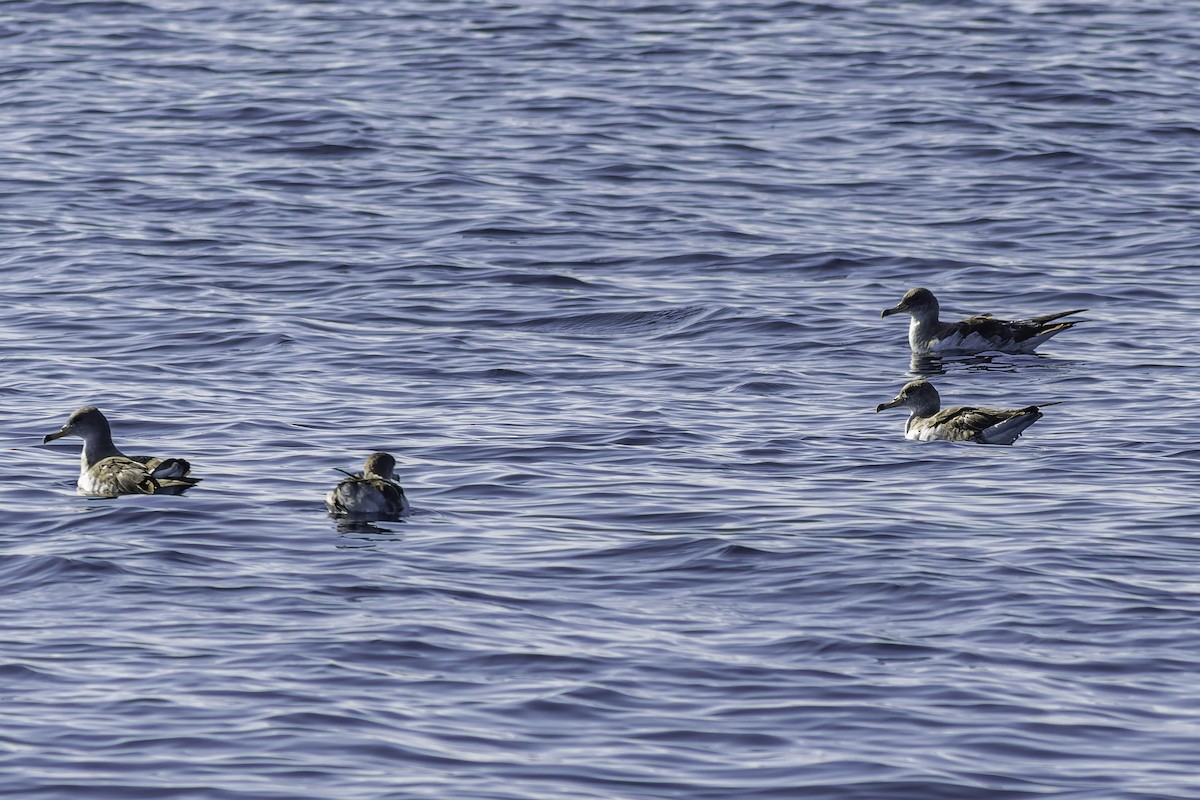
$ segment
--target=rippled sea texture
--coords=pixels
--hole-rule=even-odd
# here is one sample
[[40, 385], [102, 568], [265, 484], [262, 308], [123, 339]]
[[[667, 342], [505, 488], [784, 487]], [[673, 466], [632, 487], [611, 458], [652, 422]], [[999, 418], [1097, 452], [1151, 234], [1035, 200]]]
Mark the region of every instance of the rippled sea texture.
[[[0, 542], [0, 795], [38, 800], [219, 799], [875, 798], [1193, 798], [1200, 795], [1198, 386], [1200, 25], [1188, 4], [1052, 2], [381, 2], [6, 2], [0, 20], [0, 249], [5, 417]], [[903, 319], [878, 315], [918, 284], [936, 291], [948, 316], [987, 311], [1008, 317], [1085, 307], [1084, 321], [1031, 355], [910, 363]], [[185, 496], [94, 500], [75, 494], [79, 439], [40, 445], [75, 406], [104, 408], [127, 452], [186, 456], [203, 482]], [[1057, 404], [1012, 447], [905, 442], [903, 412], [872, 413], [915, 373], [931, 376], [948, 404]], [[321, 507], [323, 493], [374, 448], [394, 453], [415, 511], [403, 522], [340, 528]]]

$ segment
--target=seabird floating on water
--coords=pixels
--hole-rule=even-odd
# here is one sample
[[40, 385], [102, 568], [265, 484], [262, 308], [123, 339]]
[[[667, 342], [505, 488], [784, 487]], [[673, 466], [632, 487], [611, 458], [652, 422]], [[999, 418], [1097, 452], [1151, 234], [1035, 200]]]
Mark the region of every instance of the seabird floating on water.
[[396, 519], [409, 511], [410, 506], [394, 472], [396, 460], [389, 453], [376, 452], [367, 457], [362, 473], [348, 474], [326, 497], [325, 504], [331, 514], [355, 519], [372, 520]]
[[44, 437], [43, 444], [71, 434], [81, 437], [84, 441], [81, 457], [81, 472], [77, 484], [80, 491], [90, 495], [110, 497], [126, 494], [179, 494], [199, 482], [198, 478], [187, 477], [191, 466], [186, 460], [178, 458], [165, 459], [145, 456], [129, 457], [120, 452], [113, 443], [109, 423], [99, 409], [93, 406], [85, 406], [74, 411], [60, 430]]
[[1029, 353], [1052, 336], [1073, 326], [1079, 321], [1054, 322], [1065, 316], [1078, 313], [1085, 309], [1066, 311], [1019, 320], [999, 320], [988, 314], [972, 316], [957, 322], [939, 322], [939, 302], [928, 289], [914, 288], [907, 292], [897, 305], [881, 312], [882, 318], [899, 313], [909, 313], [912, 318], [909, 330], [910, 348], [915, 353], [977, 353], [991, 351], [1011, 353]]
[[941, 410], [940, 396], [934, 386], [923, 378], [907, 383], [895, 398], [876, 407], [876, 412], [903, 405], [912, 412], [905, 427], [905, 439], [920, 441], [946, 440], [951, 441], [971, 441], [989, 444], [1011, 444], [1030, 426], [1043, 416], [1037, 405], [1015, 410], [1000, 410], [961, 406]]

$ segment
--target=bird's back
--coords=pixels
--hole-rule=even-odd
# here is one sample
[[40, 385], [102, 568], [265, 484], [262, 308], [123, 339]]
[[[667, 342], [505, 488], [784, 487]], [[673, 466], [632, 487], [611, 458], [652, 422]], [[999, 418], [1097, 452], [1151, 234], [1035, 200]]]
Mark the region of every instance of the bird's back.
[[408, 504], [402, 488], [398, 484], [379, 477], [358, 474], [342, 480], [329, 494], [326, 499], [326, 506], [331, 513], [341, 516], [386, 518], [399, 516], [407, 512]]
[[966, 351], [977, 352], [991, 350], [1013, 353], [1030, 353], [1051, 337], [1074, 326], [1079, 321], [1054, 322], [1062, 317], [1079, 312], [1079, 309], [1022, 320], [1001, 320], [989, 314], [971, 316], [957, 322], [940, 324], [937, 342], [932, 349], [947, 351]]
[[200, 479], [186, 476], [191, 467], [185, 459], [162, 459], [150, 457], [128, 457], [121, 454], [101, 459], [82, 472], [78, 484], [79, 489], [88, 494], [110, 497], [126, 494], [179, 494], [198, 483]]
[[910, 421], [909, 437], [921, 440], [972, 441], [991, 444], [1009, 444], [1016, 440], [1022, 432], [1043, 416], [1036, 406], [1015, 410], [1002, 410], [960, 406], [942, 410], [929, 418], [915, 418]]
[[118, 455], [104, 458], [91, 465], [87, 470], [81, 473], [78, 483], [79, 489], [88, 494], [109, 497], [126, 494], [154, 494], [158, 484], [144, 464], [124, 456]]

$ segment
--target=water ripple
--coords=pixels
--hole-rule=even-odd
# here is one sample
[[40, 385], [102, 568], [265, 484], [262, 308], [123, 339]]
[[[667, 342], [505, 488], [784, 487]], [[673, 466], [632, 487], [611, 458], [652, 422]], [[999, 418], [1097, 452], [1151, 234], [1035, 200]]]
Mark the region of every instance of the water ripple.
[[[442, 3], [250, 4], [21, 0], [0, 23], [5, 178], [0, 207], [6, 478], [0, 489], [6, 694], [0, 773], [14, 798], [605, 798], [1194, 798], [1196, 581], [1199, 451], [1192, 436], [1200, 338], [1195, 329], [1195, 26], [1185, 9], [1159, 4], [859, 4], [748, 0], [719, 4]], [[1089, 308], [1079, 325], [1031, 355], [912, 359], [901, 324], [878, 316], [909, 287], [935, 288], [946, 316]], [[40, 444], [77, 405], [101, 405], [126, 451], [185, 455], [204, 481], [184, 497], [83, 498], [75, 493], [79, 440]], [[1013, 448], [904, 441], [902, 419], [872, 412], [915, 374], [932, 378], [947, 401], [1000, 405], [1059, 401]], [[415, 513], [398, 522], [346, 526], [326, 515], [321, 496], [375, 449], [393, 453]]]

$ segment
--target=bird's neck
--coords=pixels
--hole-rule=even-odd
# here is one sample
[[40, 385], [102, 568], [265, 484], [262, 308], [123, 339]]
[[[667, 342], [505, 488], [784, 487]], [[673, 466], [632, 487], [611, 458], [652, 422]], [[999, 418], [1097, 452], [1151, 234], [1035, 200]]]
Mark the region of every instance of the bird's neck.
[[85, 471], [104, 458], [116, 455], [122, 455], [112, 442], [109, 436], [95, 436], [85, 440], [81, 454], [82, 471]]
[[909, 340], [911, 348], [915, 351], [922, 349], [938, 336], [940, 325], [937, 312], [935, 309], [931, 314], [927, 313], [921, 315], [913, 314], [909, 325]]
[[919, 418], [928, 418], [937, 414], [940, 410], [940, 402], [931, 398], [920, 402], [916, 402], [910, 406], [911, 415], [910, 422]]

